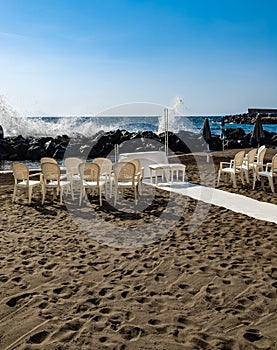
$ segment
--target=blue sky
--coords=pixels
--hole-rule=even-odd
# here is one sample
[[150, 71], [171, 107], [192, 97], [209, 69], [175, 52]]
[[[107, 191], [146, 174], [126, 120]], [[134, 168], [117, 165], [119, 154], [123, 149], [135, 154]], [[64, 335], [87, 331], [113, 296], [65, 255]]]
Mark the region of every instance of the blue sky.
[[185, 105], [184, 113], [188, 115], [220, 115], [246, 112], [248, 107], [277, 108], [277, 29], [276, 22], [277, 0], [252, 1], [200, 0], [67, 0], [0, 0], [0, 94], [5, 95], [13, 106], [22, 113], [37, 111], [53, 114], [71, 115], [76, 114], [96, 114], [117, 105], [135, 102], [154, 103], [171, 106], [176, 96], [181, 96]]

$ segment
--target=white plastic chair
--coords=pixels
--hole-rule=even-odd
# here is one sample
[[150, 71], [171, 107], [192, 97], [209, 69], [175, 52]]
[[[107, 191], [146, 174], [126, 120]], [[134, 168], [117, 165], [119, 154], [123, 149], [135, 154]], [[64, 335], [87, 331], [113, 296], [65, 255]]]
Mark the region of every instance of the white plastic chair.
[[73, 191], [73, 197], [74, 195], [74, 191], [75, 187], [79, 187], [77, 188], [79, 189], [81, 178], [79, 171], [79, 165], [83, 163], [83, 162], [80, 158], [74, 157], [69, 157], [64, 160], [64, 164], [66, 169], [66, 174], [68, 179], [71, 183], [71, 184]]
[[61, 195], [60, 196], [60, 204], [62, 204], [62, 198], [64, 190], [64, 189], [71, 190], [72, 200], [74, 199], [72, 185], [71, 187], [71, 183], [69, 180], [65, 180], [64, 176], [61, 177], [61, 174], [60, 167], [56, 164], [52, 162], [46, 162], [41, 164], [42, 172], [42, 204], [44, 204], [47, 190], [52, 190], [53, 192], [53, 200], [56, 196], [56, 192]]
[[[232, 180], [233, 180], [233, 187], [237, 189], [236, 176], [236, 175], [240, 175], [242, 183], [244, 184], [243, 174], [243, 170], [242, 166], [245, 154], [245, 151], [240, 151], [235, 155], [234, 159], [229, 162], [220, 162], [220, 167], [218, 173], [218, 177], [217, 186], [219, 186], [219, 182], [220, 180], [221, 174], [230, 175]], [[227, 165], [227, 168], [222, 166]]]
[[256, 158], [255, 156], [256, 160], [258, 160], [256, 159], [260, 156], [259, 155], [266, 147], [267, 146], [263, 145], [259, 147], [257, 151]]
[[28, 195], [28, 201], [29, 205], [31, 203], [32, 191], [34, 187], [38, 187], [42, 185], [41, 184], [40, 180], [30, 180], [30, 178], [36, 176], [40, 175], [40, 173], [32, 174], [29, 173], [29, 168], [25, 165], [21, 163], [15, 161], [12, 165], [13, 174], [14, 178], [14, 189], [12, 199], [13, 204], [17, 193], [17, 189], [24, 189], [26, 192], [27, 197]]
[[114, 204], [115, 206], [117, 202], [118, 194], [119, 190], [130, 189], [134, 190], [135, 204], [137, 204], [138, 197], [139, 191], [138, 187], [139, 185], [140, 179], [139, 175], [136, 174], [136, 167], [134, 163], [123, 161], [125, 162], [120, 162], [116, 164], [114, 168], [115, 180], [114, 184], [115, 188], [114, 199]]
[[138, 189], [140, 195], [142, 191], [142, 181], [144, 177], [144, 169], [145, 168], [141, 167], [141, 163], [139, 159], [130, 157], [126, 157], [128, 158], [123, 158], [118, 161], [121, 162], [129, 162], [134, 164], [135, 166], [135, 171], [136, 179], [138, 182]]
[[264, 188], [264, 178], [267, 177], [271, 188], [272, 192], [275, 193], [274, 186], [274, 178], [277, 177], [277, 154], [272, 158], [272, 162], [267, 164], [265, 170], [256, 172], [255, 171], [254, 176], [253, 189], [255, 189], [256, 178], [257, 176], [262, 177], [261, 182], [262, 180], [262, 185]]
[[105, 182], [106, 189], [105, 189], [107, 194], [107, 186], [109, 186], [109, 193], [111, 198], [112, 191], [112, 187], [113, 179], [114, 179], [112, 173], [113, 165], [111, 160], [107, 158], [102, 157], [98, 157], [93, 160], [93, 163], [98, 164], [100, 168], [100, 180], [104, 180]]
[[259, 174], [258, 174], [260, 170], [263, 170], [264, 166], [264, 159], [266, 151], [266, 148], [262, 146], [263, 148], [257, 154], [257, 158], [255, 162], [254, 163], [254, 172], [255, 172], [258, 179], [259, 179]]
[[246, 180], [248, 184], [250, 183], [249, 176], [250, 171], [253, 171], [254, 174], [255, 164], [255, 158], [257, 153], [257, 149], [252, 149], [245, 155], [242, 166], [243, 172], [245, 174]]
[[80, 195], [79, 204], [80, 206], [82, 204], [82, 200], [85, 194], [86, 189], [98, 191], [99, 197], [100, 206], [102, 206], [102, 191], [104, 187], [106, 190], [106, 180], [100, 178], [100, 168], [98, 164], [94, 163], [83, 163], [79, 165], [79, 172], [81, 177], [80, 188]]

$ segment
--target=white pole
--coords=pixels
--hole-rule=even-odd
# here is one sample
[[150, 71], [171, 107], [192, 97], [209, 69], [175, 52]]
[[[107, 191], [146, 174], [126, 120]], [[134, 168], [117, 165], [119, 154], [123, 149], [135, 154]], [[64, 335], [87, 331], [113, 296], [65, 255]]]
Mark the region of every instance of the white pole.
[[119, 148], [118, 144], [115, 144], [115, 163], [117, 163], [119, 154], [117, 153], [119, 152]]
[[165, 132], [165, 151], [167, 157], [168, 155], [168, 108], [165, 108], [164, 111], [164, 116]]

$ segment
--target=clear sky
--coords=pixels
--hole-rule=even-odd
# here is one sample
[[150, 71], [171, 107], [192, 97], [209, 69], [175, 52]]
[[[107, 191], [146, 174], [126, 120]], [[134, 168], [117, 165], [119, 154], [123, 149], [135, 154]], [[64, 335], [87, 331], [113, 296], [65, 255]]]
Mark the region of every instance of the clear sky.
[[156, 103], [170, 106], [177, 95], [182, 97], [187, 115], [220, 115], [246, 112], [248, 107], [277, 108], [277, 27], [276, 22], [277, 0], [166, 0], [0, 0], [0, 94], [7, 96], [9, 102], [20, 112], [39, 111], [55, 115], [96, 114], [115, 105], [136, 102]]

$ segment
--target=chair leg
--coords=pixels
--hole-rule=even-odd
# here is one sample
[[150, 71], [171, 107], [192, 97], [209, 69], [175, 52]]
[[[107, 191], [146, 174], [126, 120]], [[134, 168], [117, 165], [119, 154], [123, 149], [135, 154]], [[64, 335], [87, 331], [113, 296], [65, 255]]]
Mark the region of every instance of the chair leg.
[[256, 172], [254, 169], [253, 174], [253, 191], [255, 189], [256, 177]]
[[62, 198], [63, 192], [63, 188], [62, 186], [59, 190], [60, 202], [61, 205], [62, 203]]
[[31, 202], [32, 191], [32, 187], [29, 187], [28, 192], [28, 204], [32, 203]]
[[79, 207], [82, 203], [82, 200], [84, 193], [85, 190], [81, 185], [80, 190], [80, 194], [79, 203]]
[[183, 169], [182, 174], [182, 182], [185, 182], [185, 171]]
[[139, 180], [138, 187], [138, 192], [140, 196], [142, 192], [142, 182], [143, 181]]
[[217, 186], [219, 186], [220, 179], [221, 173], [220, 169], [218, 172]]
[[73, 184], [69, 184], [71, 191], [72, 202], [73, 200], [74, 202], [74, 195]]
[[268, 178], [271, 189], [273, 193], [275, 193], [274, 188], [273, 177], [271, 177], [269, 176]]
[[265, 188], [264, 179], [263, 175], [260, 180], [261, 180], [261, 184], [264, 191]]
[[236, 175], [235, 174], [231, 174], [231, 175], [233, 182], [233, 187], [236, 188], [237, 188], [236, 179]]
[[113, 188], [113, 183], [111, 179], [110, 180], [110, 198], [112, 198]]
[[250, 171], [246, 170], [244, 171], [247, 183], [249, 184], [250, 180], [249, 179], [249, 172]]
[[70, 183], [69, 187], [70, 185], [70, 187], [72, 199], [74, 202], [75, 197], [74, 196], [74, 184], [73, 179]]
[[134, 189], [135, 201], [135, 206], [137, 203], [137, 188], [135, 185]]
[[241, 179], [243, 186], [245, 184], [243, 175], [243, 171], [240, 172]]
[[12, 203], [14, 203], [16, 195], [17, 187], [18, 186], [14, 185], [14, 189], [12, 197]]
[[118, 192], [118, 188], [119, 187], [115, 186], [114, 193], [114, 205], [116, 205], [117, 201]]
[[45, 200], [46, 193], [46, 189], [44, 186], [42, 189], [42, 204], [44, 204]]
[[102, 206], [102, 191], [100, 186], [99, 188], [99, 196], [100, 206]]

